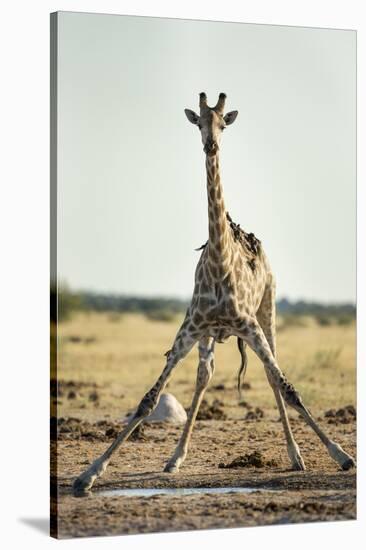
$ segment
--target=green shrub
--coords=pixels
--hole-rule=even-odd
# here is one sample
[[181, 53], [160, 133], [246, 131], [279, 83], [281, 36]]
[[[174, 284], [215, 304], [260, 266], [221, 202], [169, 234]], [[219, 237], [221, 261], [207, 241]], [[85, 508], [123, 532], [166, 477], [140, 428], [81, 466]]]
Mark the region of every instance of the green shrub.
[[328, 315], [325, 314], [315, 315], [315, 319], [320, 326], [328, 326], [332, 324], [332, 318]]
[[306, 326], [306, 324], [304, 320], [301, 315], [295, 314], [285, 314], [281, 316], [282, 322], [278, 325], [277, 330], [279, 332], [287, 329], [293, 327], [302, 327]]
[[355, 318], [353, 315], [341, 315], [336, 318], [336, 323], [339, 325], [346, 326], [351, 324], [354, 322]]
[[167, 309], [163, 309], [161, 310], [153, 310], [145, 312], [145, 315], [149, 320], [167, 322], [172, 322], [176, 317], [176, 313], [173, 311]]

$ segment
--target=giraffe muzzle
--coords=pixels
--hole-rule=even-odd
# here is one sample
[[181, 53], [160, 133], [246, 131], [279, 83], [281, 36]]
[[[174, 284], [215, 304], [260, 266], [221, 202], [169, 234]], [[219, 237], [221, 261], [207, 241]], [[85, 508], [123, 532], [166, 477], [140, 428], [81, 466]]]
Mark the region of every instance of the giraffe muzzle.
[[211, 156], [215, 155], [218, 150], [218, 145], [216, 142], [212, 141], [207, 141], [205, 145], [203, 150], [207, 155]]

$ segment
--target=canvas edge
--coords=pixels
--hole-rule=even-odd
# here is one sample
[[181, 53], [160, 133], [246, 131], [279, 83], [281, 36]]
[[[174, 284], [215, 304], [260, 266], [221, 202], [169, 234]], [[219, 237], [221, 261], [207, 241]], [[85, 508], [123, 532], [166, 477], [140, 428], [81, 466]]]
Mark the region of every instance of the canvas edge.
[[58, 451], [57, 446], [57, 421], [52, 420], [57, 418], [57, 411], [52, 399], [52, 382], [57, 379], [57, 331], [58, 327], [57, 318], [57, 141], [58, 127], [57, 123], [58, 85], [58, 13], [50, 13], [50, 443], [50, 529], [49, 533], [51, 537], [58, 538], [58, 505], [57, 472]]

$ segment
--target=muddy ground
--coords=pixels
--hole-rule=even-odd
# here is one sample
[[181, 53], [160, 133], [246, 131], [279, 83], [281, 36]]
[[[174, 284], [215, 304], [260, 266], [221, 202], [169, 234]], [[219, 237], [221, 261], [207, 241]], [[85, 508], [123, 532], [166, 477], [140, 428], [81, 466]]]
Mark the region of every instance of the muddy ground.
[[[84, 497], [73, 497], [71, 486], [73, 479], [91, 463], [112, 441], [120, 425], [119, 421], [103, 420], [92, 422], [71, 417], [58, 419], [58, 479], [53, 478], [53, 491], [58, 485], [58, 499], [53, 499], [53, 519], [58, 506], [57, 534], [60, 538], [236, 527], [321, 521], [356, 519], [356, 471], [342, 472], [330, 458], [319, 440], [300, 418], [292, 418], [294, 433], [307, 467], [307, 472], [291, 472], [289, 467], [282, 427], [274, 410], [258, 409], [256, 418], [250, 418], [244, 406], [243, 419], [197, 420], [189, 454], [180, 472], [176, 474], [162, 473], [164, 466], [174, 449], [181, 432], [182, 427], [159, 423], [146, 425], [140, 436], [126, 443], [112, 460], [104, 476], [96, 482], [92, 492]], [[174, 496], [166, 495], [143, 497], [99, 496], [98, 491], [109, 488], [206, 487], [228, 487], [257, 487], [255, 492], [243, 494], [219, 494]], [[331, 437], [343, 446], [345, 450], [355, 456], [356, 425], [354, 407], [325, 411], [318, 418]], [[205, 406], [207, 411], [220, 409], [220, 401]]]
[[[352, 519], [356, 517], [355, 471], [342, 472], [329, 456], [318, 438], [292, 408], [288, 407], [290, 421], [307, 467], [307, 472], [290, 472], [285, 441], [274, 397], [261, 363], [249, 349], [249, 364], [244, 383], [244, 392], [240, 404], [236, 386], [236, 373], [240, 363], [235, 339], [217, 348], [215, 373], [201, 407], [186, 461], [178, 474], [163, 473], [164, 465], [172, 455], [182, 430], [182, 426], [156, 424], [147, 426], [139, 438], [127, 441], [114, 456], [104, 476], [96, 482], [91, 495], [81, 498], [73, 497], [71, 490], [72, 482], [113, 440], [128, 412], [132, 411], [160, 374], [165, 362], [164, 352], [169, 348], [181, 319], [170, 322], [153, 321], [137, 314], [112, 315], [81, 312], [59, 326], [58, 337], [57, 384], [54, 370], [51, 386], [52, 433], [59, 438], [51, 443], [54, 452], [57, 443], [57, 468], [54, 463], [52, 480], [53, 494], [58, 490], [59, 498], [52, 501], [53, 522], [58, 507], [58, 535], [63, 538], [72, 537], [169, 531]], [[313, 415], [329, 435], [355, 457], [356, 453], [356, 417], [355, 324], [341, 325], [335, 322], [322, 326], [312, 318], [296, 319], [296, 323], [278, 329], [279, 363], [290, 381], [295, 384]], [[163, 487], [256, 487], [258, 491], [244, 494], [166, 495], [147, 497], [102, 497], [97, 491], [108, 488]], [[167, 387], [186, 409], [190, 406], [197, 372], [197, 352], [195, 348], [177, 369]]]

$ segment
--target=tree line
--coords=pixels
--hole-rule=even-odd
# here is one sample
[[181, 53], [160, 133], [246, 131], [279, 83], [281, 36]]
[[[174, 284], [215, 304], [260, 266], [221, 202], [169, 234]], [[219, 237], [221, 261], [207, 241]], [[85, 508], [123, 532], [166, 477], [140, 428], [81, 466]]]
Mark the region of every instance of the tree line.
[[[68, 319], [73, 311], [89, 311], [119, 313], [143, 313], [152, 319], [169, 320], [178, 314], [185, 313], [190, 301], [177, 298], [132, 296], [109, 293], [98, 293], [85, 291], [81, 292], [73, 292], [65, 285], [58, 289], [58, 295], [55, 287], [51, 287], [50, 303], [51, 315], [51, 321], [60, 321]], [[284, 298], [277, 301], [277, 313], [284, 316], [299, 316], [310, 315], [316, 317], [321, 324], [326, 324], [326, 319], [332, 317], [345, 322], [355, 319], [356, 313], [356, 307], [353, 303], [330, 304], [300, 300], [294, 302]], [[324, 323], [320, 321], [324, 317]]]

